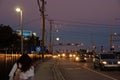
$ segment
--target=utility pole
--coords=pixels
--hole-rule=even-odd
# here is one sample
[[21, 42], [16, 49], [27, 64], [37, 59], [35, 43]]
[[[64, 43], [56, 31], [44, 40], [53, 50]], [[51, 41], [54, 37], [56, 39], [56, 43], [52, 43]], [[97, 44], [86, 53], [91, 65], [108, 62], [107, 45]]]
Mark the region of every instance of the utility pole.
[[50, 38], [49, 49], [50, 53], [53, 53], [53, 49], [52, 36], [52, 21], [54, 20], [49, 20], [50, 24]]
[[[42, 18], [42, 60], [44, 60], [44, 56], [45, 46], [45, 2], [46, 4], [45, 0], [38, 0], [37, 1], [39, 8], [39, 10], [41, 14]], [[43, 2], [41, 4], [43, 5], [40, 5], [40, 1]]]
[[44, 2], [45, 4], [44, 0], [42, 0], [42, 12], [41, 10], [42, 16], [42, 60], [44, 60], [44, 54], [45, 48], [44, 50], [45, 46], [45, 18], [44, 13], [45, 7]]

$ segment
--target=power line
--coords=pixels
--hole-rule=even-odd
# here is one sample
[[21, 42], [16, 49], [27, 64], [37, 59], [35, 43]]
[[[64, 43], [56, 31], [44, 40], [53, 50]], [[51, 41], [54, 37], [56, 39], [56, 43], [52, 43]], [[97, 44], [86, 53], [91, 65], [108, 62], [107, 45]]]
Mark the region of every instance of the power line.
[[[93, 23], [89, 23], [76, 21], [65, 20], [53, 19], [54, 20], [54, 24], [58, 24], [59, 26], [59, 24], [66, 25], [75, 25], [73, 26], [77, 25], [76, 26], [82, 25], [93, 26], [91, 25], [96, 26], [98, 25], [99, 26], [104, 26], [104, 28], [108, 28], [111, 27], [115, 26], [116, 27], [120, 26], [120, 25], [107, 24], [103, 24]], [[105, 26], [106, 26], [107, 27], [105, 27]]]

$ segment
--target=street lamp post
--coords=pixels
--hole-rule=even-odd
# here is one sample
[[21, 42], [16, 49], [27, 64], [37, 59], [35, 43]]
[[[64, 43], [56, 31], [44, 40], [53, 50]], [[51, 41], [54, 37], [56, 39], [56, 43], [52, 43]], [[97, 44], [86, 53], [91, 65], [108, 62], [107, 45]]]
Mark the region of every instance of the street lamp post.
[[23, 32], [22, 19], [22, 10], [20, 8], [16, 8], [16, 11], [20, 13], [20, 27], [21, 39], [21, 52], [23, 55]]

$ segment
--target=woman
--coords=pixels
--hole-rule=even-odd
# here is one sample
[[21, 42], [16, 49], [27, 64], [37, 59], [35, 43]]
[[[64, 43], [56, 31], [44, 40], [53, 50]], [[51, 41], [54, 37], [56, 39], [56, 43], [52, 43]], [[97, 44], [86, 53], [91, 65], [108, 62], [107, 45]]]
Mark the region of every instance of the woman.
[[20, 71], [19, 70], [19, 75], [17, 80], [34, 80], [34, 66], [32, 64], [32, 60], [27, 54], [23, 54], [17, 61], [13, 66], [13, 67], [9, 75], [9, 80], [14, 80], [14, 76], [17, 70], [19, 69]]

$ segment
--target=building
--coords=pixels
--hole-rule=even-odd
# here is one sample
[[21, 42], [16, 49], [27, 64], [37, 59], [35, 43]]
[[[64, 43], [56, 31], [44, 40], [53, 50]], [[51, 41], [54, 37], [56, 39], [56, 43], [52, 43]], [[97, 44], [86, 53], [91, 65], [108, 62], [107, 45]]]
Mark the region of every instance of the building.
[[[30, 38], [31, 36], [32, 38], [32, 35], [36, 36], [36, 33], [29, 30], [23, 30], [23, 38], [26, 40]], [[21, 30], [16, 30], [16, 33], [19, 35], [21, 35]]]

